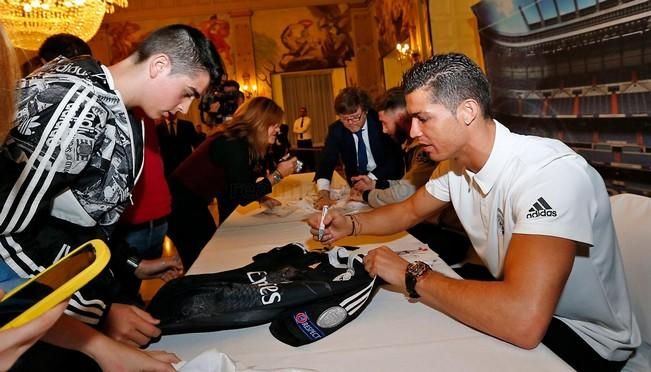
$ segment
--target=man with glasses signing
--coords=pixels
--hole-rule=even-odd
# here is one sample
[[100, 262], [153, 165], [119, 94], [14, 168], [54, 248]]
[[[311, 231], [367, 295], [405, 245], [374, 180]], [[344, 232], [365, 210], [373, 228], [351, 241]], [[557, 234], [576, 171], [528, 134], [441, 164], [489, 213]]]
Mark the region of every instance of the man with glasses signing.
[[335, 203], [330, 198], [330, 183], [333, 172], [340, 159], [342, 160], [347, 181], [352, 186], [351, 178], [360, 175], [366, 175], [372, 179], [400, 179], [405, 171], [400, 146], [382, 131], [382, 126], [374, 112], [370, 110], [370, 99], [367, 93], [356, 87], [350, 87], [342, 90], [335, 99], [335, 110], [339, 119], [330, 125], [320, 163], [318, 164], [315, 177], [319, 194], [315, 207], [320, 209], [325, 205], [331, 205]]

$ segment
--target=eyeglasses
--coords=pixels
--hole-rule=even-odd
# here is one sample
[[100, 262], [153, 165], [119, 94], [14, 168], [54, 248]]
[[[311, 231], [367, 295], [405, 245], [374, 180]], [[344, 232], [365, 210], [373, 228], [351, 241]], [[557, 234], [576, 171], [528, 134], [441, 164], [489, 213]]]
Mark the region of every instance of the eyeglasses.
[[365, 113], [364, 111], [363, 111], [356, 115], [350, 115], [346, 116], [340, 115], [339, 116], [340, 121], [345, 122], [356, 122], [360, 120]]

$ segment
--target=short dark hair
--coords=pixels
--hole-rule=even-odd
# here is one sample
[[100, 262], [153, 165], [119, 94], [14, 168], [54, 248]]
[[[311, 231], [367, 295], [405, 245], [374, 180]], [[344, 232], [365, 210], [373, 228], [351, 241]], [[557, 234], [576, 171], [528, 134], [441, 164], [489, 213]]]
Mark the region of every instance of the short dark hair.
[[408, 94], [418, 89], [424, 88], [429, 94], [434, 103], [440, 103], [453, 113], [461, 102], [466, 99], [473, 99], [478, 102], [485, 118], [491, 118], [490, 97], [490, 86], [487, 78], [478, 65], [465, 55], [456, 53], [435, 55], [423, 62], [417, 63], [407, 71], [403, 77], [402, 83], [405, 93]]
[[239, 90], [240, 88], [240, 84], [235, 80], [227, 80], [222, 83], [223, 88], [224, 87], [233, 87], [237, 89], [235, 90]]
[[207, 71], [213, 84], [219, 84], [225, 71], [223, 63], [213, 44], [197, 29], [187, 25], [179, 24], [174, 24], [156, 30], [147, 36], [138, 47], [135, 52], [137, 56], [136, 63], [140, 63], [156, 53], [163, 53], [170, 58], [172, 66], [172, 73], [180, 73], [191, 75], [201, 71]]
[[48, 62], [61, 55], [70, 58], [76, 57], [82, 55], [93, 55], [89, 46], [83, 39], [71, 34], [61, 33], [60, 34], [56, 34], [49, 37], [43, 42], [38, 51], [39, 57]]
[[359, 88], [355, 87], [347, 87], [340, 91], [340, 92], [335, 99], [334, 105], [336, 114], [350, 114], [355, 112], [359, 106], [364, 111], [368, 111], [371, 106], [371, 100], [367, 93]]
[[379, 100], [376, 106], [376, 111], [389, 111], [398, 109], [402, 109], [406, 107], [405, 95], [402, 87], [393, 87], [385, 92], [385, 93]]

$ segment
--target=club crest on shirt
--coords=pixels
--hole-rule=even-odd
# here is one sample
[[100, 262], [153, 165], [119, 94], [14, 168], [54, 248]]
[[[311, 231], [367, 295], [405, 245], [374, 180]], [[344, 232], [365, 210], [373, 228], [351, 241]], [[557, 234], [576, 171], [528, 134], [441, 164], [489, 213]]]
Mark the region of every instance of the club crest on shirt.
[[317, 325], [322, 328], [332, 328], [337, 326], [343, 322], [348, 316], [346, 309], [340, 306], [332, 306], [321, 313], [318, 317], [317, 321]]
[[497, 217], [499, 228], [502, 236], [503, 234], [504, 236], [504, 214], [502, 210], [498, 206], [497, 213]]

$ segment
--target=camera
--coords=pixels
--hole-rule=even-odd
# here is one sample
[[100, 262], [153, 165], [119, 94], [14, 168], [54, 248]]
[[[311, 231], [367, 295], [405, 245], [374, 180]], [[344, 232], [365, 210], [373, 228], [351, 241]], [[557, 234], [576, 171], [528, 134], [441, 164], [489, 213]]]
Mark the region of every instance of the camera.
[[203, 123], [212, 126], [220, 124], [229, 119], [244, 100], [244, 95], [239, 90], [239, 84], [233, 80], [227, 80], [208, 92], [202, 98], [199, 106], [201, 114], [201, 119]]

